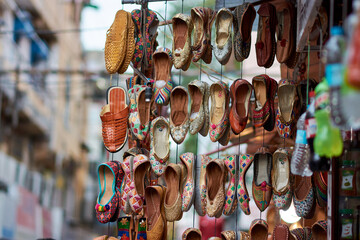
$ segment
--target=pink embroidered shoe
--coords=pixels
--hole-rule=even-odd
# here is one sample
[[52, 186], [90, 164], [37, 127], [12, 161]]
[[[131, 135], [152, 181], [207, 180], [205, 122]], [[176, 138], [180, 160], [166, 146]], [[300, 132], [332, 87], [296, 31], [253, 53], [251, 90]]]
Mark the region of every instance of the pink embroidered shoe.
[[131, 172], [132, 174], [131, 167], [129, 167], [133, 164], [133, 160], [134, 156], [132, 155], [128, 155], [128, 156], [124, 158], [123, 162], [121, 164], [125, 174], [123, 186], [122, 188], [123, 190], [121, 193], [121, 207], [124, 213], [127, 214], [131, 214], [132, 209], [131, 208], [129, 200], [130, 198], [130, 193], [134, 187], [134, 185], [131, 185]]
[[249, 205], [250, 199], [246, 186], [246, 181], [245, 183], [246, 177], [246, 173], [248, 169], [253, 161], [253, 156], [248, 154], [243, 154], [239, 156], [239, 173], [240, 171], [239, 179], [237, 187], [237, 196], [239, 204], [243, 212], [247, 215], [251, 214], [250, 213]]
[[293, 132], [296, 121], [296, 117], [294, 109], [294, 105], [296, 96], [296, 87], [293, 81], [284, 79], [279, 82], [278, 91], [278, 108], [276, 112], [276, 128], [281, 138], [287, 138], [291, 136]]
[[173, 88], [173, 83], [171, 80], [171, 70], [173, 63], [172, 53], [169, 48], [160, 47], [154, 52], [153, 57], [154, 64], [155, 68], [154, 86], [154, 95], [155, 103], [159, 105], [167, 105], [169, 101], [170, 95]]
[[229, 184], [225, 192], [226, 196], [225, 197], [225, 204], [223, 212], [223, 214], [228, 216], [230, 215], [236, 210], [237, 206], [237, 196], [236, 191], [238, 178], [237, 163], [237, 156], [235, 155], [230, 155], [224, 159], [225, 165], [226, 167], [228, 172], [230, 173]]
[[229, 94], [228, 85], [221, 81], [212, 84], [210, 88], [211, 103], [210, 116], [210, 124], [209, 133], [211, 141], [214, 142], [218, 141], [225, 133], [229, 125]]
[[99, 187], [100, 191], [97, 199], [97, 203], [95, 207], [96, 212], [96, 216], [99, 222], [104, 223], [117, 220], [118, 210], [118, 206], [120, 194], [118, 190], [116, 182], [117, 182], [119, 175], [119, 170], [120, 164], [116, 161], [104, 163], [99, 165], [98, 170]]
[[131, 177], [131, 181], [130, 186], [131, 184], [131, 190], [129, 194], [129, 200], [130, 206], [133, 212], [133, 213], [140, 214], [143, 208], [143, 206], [145, 191], [144, 181], [146, 174], [147, 174], [150, 167], [150, 163], [148, 157], [142, 154], [137, 154], [133, 159], [133, 165], [131, 166], [130, 167], [133, 173]]
[[181, 155], [180, 154], [180, 159], [181, 161], [185, 166], [187, 170], [187, 176], [185, 184], [182, 195], [182, 210], [183, 212], [187, 212], [190, 208], [193, 203], [194, 199], [194, 187], [195, 189], [194, 182], [194, 176], [196, 164], [195, 159], [195, 155], [192, 153], [188, 152]]
[[273, 191], [273, 200], [277, 208], [281, 209], [286, 210], [290, 207], [292, 199], [291, 183], [290, 164], [289, 156], [288, 151], [282, 148], [278, 148], [273, 155], [273, 165], [271, 177], [272, 177]]

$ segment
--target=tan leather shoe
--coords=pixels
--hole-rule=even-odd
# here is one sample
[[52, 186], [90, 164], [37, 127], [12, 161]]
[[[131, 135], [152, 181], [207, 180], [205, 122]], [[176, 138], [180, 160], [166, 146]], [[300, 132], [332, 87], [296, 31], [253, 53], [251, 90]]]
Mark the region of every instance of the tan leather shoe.
[[174, 221], [181, 219], [182, 215], [182, 200], [181, 193], [182, 185], [181, 187], [182, 182], [182, 178], [181, 169], [179, 165], [174, 163], [170, 163], [167, 167], [164, 174], [164, 179], [166, 183], [167, 189], [165, 197], [165, 213], [167, 221], [173, 222]]
[[276, 225], [273, 231], [273, 240], [295, 240], [295, 239], [291, 233], [290, 235], [290, 231], [288, 226], [283, 224], [279, 224], [277, 225]]
[[219, 217], [221, 216], [225, 201], [225, 168], [224, 163], [222, 159], [213, 159], [207, 164], [206, 169], [206, 180], [207, 184], [206, 199], [207, 204], [206, 211], [209, 217]]
[[156, 186], [148, 186], [145, 191], [145, 197], [147, 205], [146, 211], [147, 219], [147, 227], [146, 234], [148, 239], [157, 240], [167, 240], [167, 223], [165, 213], [164, 203], [166, 188], [158, 185]]
[[192, 56], [191, 43], [191, 35], [193, 28], [193, 24], [190, 16], [181, 13], [177, 13], [172, 19], [173, 33], [173, 45], [172, 50], [174, 57], [173, 61], [176, 69], [181, 69], [185, 71], [189, 68], [191, 61]]

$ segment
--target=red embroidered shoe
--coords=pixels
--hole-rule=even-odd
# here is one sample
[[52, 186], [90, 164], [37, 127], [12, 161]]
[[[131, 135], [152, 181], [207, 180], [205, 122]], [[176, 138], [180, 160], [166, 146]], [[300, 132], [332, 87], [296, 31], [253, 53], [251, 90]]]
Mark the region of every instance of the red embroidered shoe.
[[259, 127], [263, 126], [266, 131], [272, 131], [274, 127], [275, 123], [275, 116], [274, 101], [277, 89], [277, 83], [275, 80], [264, 74], [253, 77], [252, 84], [254, 88], [255, 96], [255, 102], [256, 106], [253, 112], [253, 123], [255, 127]]

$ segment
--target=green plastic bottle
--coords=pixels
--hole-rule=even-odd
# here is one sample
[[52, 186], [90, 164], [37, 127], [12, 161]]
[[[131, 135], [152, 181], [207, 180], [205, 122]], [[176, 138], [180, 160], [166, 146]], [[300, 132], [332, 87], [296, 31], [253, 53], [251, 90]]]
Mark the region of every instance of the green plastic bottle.
[[336, 127], [332, 126], [330, 118], [329, 95], [329, 87], [325, 77], [322, 82], [317, 85], [315, 89], [315, 116], [317, 124], [317, 128], [316, 135], [314, 141], [314, 149], [317, 154], [322, 157], [324, 156], [329, 158], [339, 156], [342, 154], [343, 148], [343, 143], [340, 130]]

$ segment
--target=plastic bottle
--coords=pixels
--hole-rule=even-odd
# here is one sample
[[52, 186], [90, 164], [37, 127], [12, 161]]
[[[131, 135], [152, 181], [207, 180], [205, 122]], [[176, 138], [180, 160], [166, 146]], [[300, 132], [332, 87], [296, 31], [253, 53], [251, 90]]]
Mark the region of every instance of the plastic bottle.
[[316, 135], [317, 126], [315, 116], [315, 93], [316, 92], [312, 91], [309, 94], [310, 100], [310, 104], [309, 104], [306, 112], [305, 125], [307, 141], [309, 146], [310, 152], [309, 166], [311, 170], [311, 171], [315, 172], [316, 171], [328, 171], [330, 167], [330, 163], [329, 159], [325, 157], [321, 157], [317, 154], [315, 153], [314, 148], [314, 139]]
[[309, 146], [307, 143], [305, 125], [305, 119], [306, 113], [303, 113], [300, 117], [297, 123], [297, 131], [295, 144], [295, 148], [292, 156], [291, 165], [291, 173], [296, 175], [305, 176], [310, 176], [313, 174], [312, 173], [308, 166], [308, 163], [310, 155], [310, 151]]
[[342, 111], [341, 104], [342, 98], [340, 90], [344, 82], [345, 66], [344, 68], [343, 59], [345, 54], [346, 48], [346, 42], [344, 34], [343, 28], [339, 26], [334, 26], [331, 30], [331, 37], [328, 41], [325, 46], [326, 52], [326, 65], [325, 72], [327, 83], [329, 84], [330, 90], [329, 94], [331, 119], [334, 126], [344, 129], [349, 129], [347, 121]]
[[329, 101], [329, 88], [327, 83], [325, 79], [320, 83], [319, 83], [315, 89], [315, 96], [316, 94], [315, 103], [315, 116], [317, 124], [316, 135], [314, 141], [314, 149], [316, 153], [320, 156], [324, 156], [329, 158], [333, 157], [340, 156], [343, 150], [343, 143], [340, 131], [338, 128], [334, 128], [331, 124], [330, 120]]

